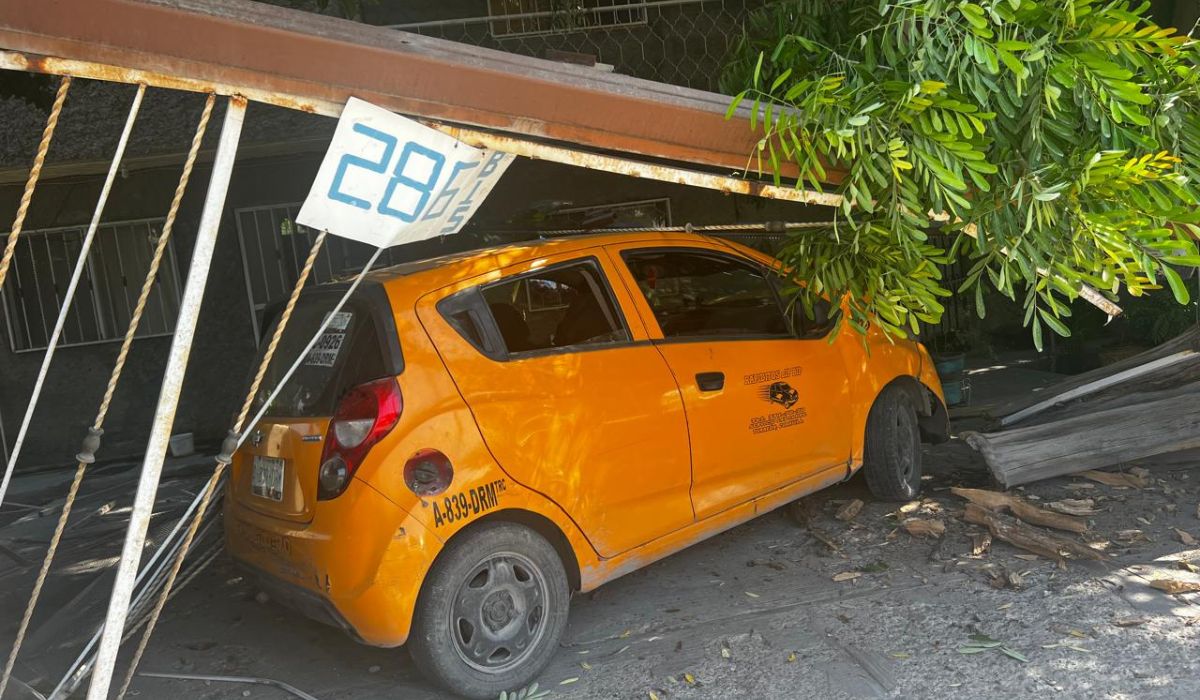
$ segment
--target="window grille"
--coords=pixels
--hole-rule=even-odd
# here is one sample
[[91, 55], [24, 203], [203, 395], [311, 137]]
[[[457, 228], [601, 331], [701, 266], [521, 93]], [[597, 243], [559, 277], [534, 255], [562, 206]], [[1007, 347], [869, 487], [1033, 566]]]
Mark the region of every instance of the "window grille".
[[496, 38], [542, 35], [646, 24], [646, 9], [643, 4], [630, 0], [488, 0], [491, 34]]
[[[98, 228], [80, 285], [64, 327], [60, 346], [79, 346], [121, 340], [129, 323], [164, 221], [159, 218], [108, 223]], [[13, 261], [2, 295], [10, 347], [15, 353], [42, 350], [46, 347], [86, 231], [86, 225], [25, 231], [18, 242]], [[181, 288], [174, 246], [171, 241], [136, 337], [172, 335], [179, 309]], [[0, 234], [0, 247], [8, 236]]]

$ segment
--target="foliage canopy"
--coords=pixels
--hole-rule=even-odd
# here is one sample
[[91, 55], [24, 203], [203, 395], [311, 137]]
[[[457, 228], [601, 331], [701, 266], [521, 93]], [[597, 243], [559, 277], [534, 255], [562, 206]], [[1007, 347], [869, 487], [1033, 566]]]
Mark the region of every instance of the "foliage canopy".
[[[946, 295], [937, 265], [966, 255], [973, 263], [962, 291], [972, 290], [982, 316], [985, 282], [1025, 305], [1024, 319], [1040, 349], [1045, 327], [1068, 336], [1069, 304], [1086, 284], [1114, 297], [1123, 288], [1135, 296], [1166, 286], [1180, 303], [1188, 303], [1188, 288], [1178, 269], [1200, 266], [1196, 243], [1200, 230], [1200, 56], [1196, 41], [1147, 19], [1148, 6], [1113, 0], [788, 0], [767, 5], [751, 16], [739, 48], [721, 81], [731, 95], [730, 117], [740, 104], [752, 105], [751, 128], [763, 134], [753, 160], [777, 178], [794, 165], [801, 185], [819, 189], [832, 180], [845, 199], [829, 228], [791, 236], [780, 255], [801, 281], [792, 291], [806, 308], [821, 294], [849, 300], [845, 321], [862, 332], [873, 322], [900, 338], [940, 319]], [[940, 220], [950, 243], [942, 248], [929, 237], [931, 218]]]

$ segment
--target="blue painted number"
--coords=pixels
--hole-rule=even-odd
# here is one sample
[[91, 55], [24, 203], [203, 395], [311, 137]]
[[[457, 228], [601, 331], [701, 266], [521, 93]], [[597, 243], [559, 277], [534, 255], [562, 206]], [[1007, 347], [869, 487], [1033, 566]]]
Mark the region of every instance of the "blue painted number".
[[[431, 197], [445, 163], [445, 156], [438, 152], [411, 141], [405, 145], [383, 196], [377, 207], [380, 213], [397, 218], [407, 223], [415, 222]], [[410, 212], [394, 209], [390, 205], [395, 190], [401, 184], [421, 194]], [[421, 156], [431, 161], [430, 172], [424, 182], [405, 175], [405, 171], [413, 154]]]
[[345, 203], [360, 209], [370, 209], [370, 203], [366, 200], [347, 194], [341, 190], [342, 182], [348, 169], [353, 166], [362, 168], [374, 173], [385, 173], [397, 143], [397, 138], [388, 134], [371, 128], [360, 123], [355, 123], [352, 128], [355, 132], [365, 135], [384, 144], [384, 152], [378, 162], [373, 162], [361, 157], [349, 154], [344, 154], [340, 161], [329, 190], [328, 197], [333, 200]]

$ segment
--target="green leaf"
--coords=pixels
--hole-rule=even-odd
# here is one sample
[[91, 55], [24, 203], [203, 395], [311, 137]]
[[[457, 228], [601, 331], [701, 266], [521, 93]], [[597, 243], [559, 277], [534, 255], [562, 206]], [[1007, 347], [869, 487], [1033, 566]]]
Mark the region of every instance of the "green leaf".
[[1190, 300], [1190, 294], [1186, 284], [1178, 273], [1169, 264], [1161, 264], [1160, 268], [1167, 280], [1173, 294], [1177, 302], [1182, 305], [1188, 304]]
[[788, 68], [783, 72], [773, 81], [770, 92], [774, 93], [792, 74], [792, 68]]
[[754, 70], [753, 79], [752, 84], [756, 87], [758, 87], [760, 83], [761, 72], [764, 58], [764, 53], [760, 52]]
[[738, 93], [731, 102], [725, 113], [725, 119], [728, 120], [732, 118], [738, 107], [745, 98], [748, 91], [743, 91]]

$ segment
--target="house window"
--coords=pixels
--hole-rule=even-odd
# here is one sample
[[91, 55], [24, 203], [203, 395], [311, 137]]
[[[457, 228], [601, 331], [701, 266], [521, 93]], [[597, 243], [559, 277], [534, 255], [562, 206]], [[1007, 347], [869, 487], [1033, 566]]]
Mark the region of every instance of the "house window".
[[[314, 230], [295, 222], [301, 203], [291, 203], [236, 209], [235, 215], [253, 329], [256, 339], [261, 340], [267, 305], [287, 299], [297, 279], [317, 234]], [[315, 261], [308, 287], [355, 275], [376, 250], [367, 244], [330, 235]], [[375, 267], [382, 267], [399, 262], [389, 248], [379, 258]]]
[[[129, 324], [163, 224], [163, 218], [103, 224], [98, 229], [59, 341], [59, 347], [86, 345], [122, 339]], [[18, 242], [2, 295], [10, 346], [14, 352], [42, 350], [47, 347], [86, 233], [85, 226], [24, 231]], [[174, 331], [180, 301], [180, 281], [173, 245], [169, 244], [137, 332], [137, 337], [171, 335]], [[7, 242], [5, 234], [0, 236], [0, 246]]]
[[634, 0], [488, 0], [488, 6], [492, 36], [499, 38], [570, 32], [646, 24], [646, 6]]

